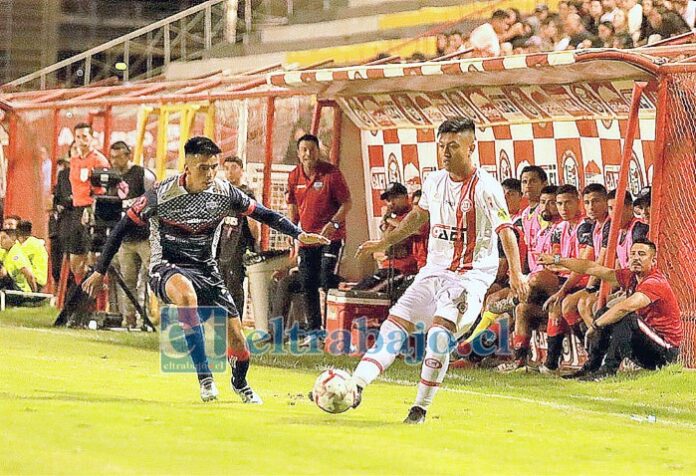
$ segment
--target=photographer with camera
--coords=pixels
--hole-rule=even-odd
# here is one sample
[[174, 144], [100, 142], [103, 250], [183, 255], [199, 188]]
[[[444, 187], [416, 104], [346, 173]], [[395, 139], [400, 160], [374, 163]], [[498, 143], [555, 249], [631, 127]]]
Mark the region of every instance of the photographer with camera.
[[95, 251], [89, 232], [89, 225], [91, 214], [91, 209], [94, 202], [93, 196], [103, 194], [104, 188], [94, 187], [90, 179], [95, 168], [109, 168], [110, 164], [104, 155], [95, 148], [92, 127], [86, 123], [78, 123], [74, 128], [74, 136], [78, 155], [71, 157], [69, 177], [72, 193], [72, 202], [73, 208], [69, 211], [70, 237], [66, 245], [66, 250], [70, 255], [70, 268], [77, 284], [81, 283], [86, 270], [88, 252]]
[[[150, 260], [149, 230], [147, 226], [130, 229], [126, 234], [117, 256], [121, 274], [126, 285], [137, 298], [141, 305], [144, 303], [147, 272]], [[119, 175], [121, 179], [116, 186], [115, 194], [121, 201], [121, 209], [126, 210], [131, 207], [136, 199], [154, 187], [156, 180], [154, 173], [148, 169], [132, 163], [132, 155], [130, 147], [124, 141], [118, 141], [111, 145], [110, 150], [111, 171]], [[119, 309], [122, 315], [126, 326], [132, 328], [137, 326], [136, 310], [134, 304], [120, 292]]]

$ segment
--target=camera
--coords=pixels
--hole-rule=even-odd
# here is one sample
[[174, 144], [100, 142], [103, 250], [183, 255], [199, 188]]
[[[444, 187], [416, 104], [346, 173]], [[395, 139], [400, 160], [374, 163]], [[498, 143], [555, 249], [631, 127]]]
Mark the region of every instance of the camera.
[[118, 185], [122, 180], [121, 175], [113, 169], [95, 168], [89, 180], [94, 187], [100, 187], [106, 190], [105, 195], [95, 195], [94, 214], [94, 228], [99, 230], [113, 228], [122, 217], [123, 205], [123, 200], [118, 196], [117, 189]]

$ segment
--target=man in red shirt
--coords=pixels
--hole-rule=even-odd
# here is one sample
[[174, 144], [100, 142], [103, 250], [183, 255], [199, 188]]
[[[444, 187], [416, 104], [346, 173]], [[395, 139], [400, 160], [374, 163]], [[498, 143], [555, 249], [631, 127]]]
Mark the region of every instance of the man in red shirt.
[[[419, 232], [388, 248], [384, 254], [375, 254], [379, 270], [372, 275], [359, 282], [353, 289], [358, 290], [364, 290], [381, 291], [391, 283], [403, 282], [404, 277], [416, 274], [420, 268], [418, 257], [419, 247], [417, 243], [428, 240], [429, 230], [422, 227]], [[387, 209], [379, 228], [383, 233], [387, 234], [397, 228], [402, 219], [412, 210], [412, 205], [409, 199], [408, 191], [403, 184], [393, 181], [379, 197], [387, 202]]]
[[110, 168], [109, 162], [99, 151], [94, 148], [94, 140], [91, 126], [86, 123], [78, 123], [74, 128], [75, 143], [80, 154], [71, 158], [69, 178], [71, 184], [73, 208], [70, 212], [70, 228], [69, 239], [66, 245], [67, 250], [70, 255], [70, 268], [74, 275], [76, 282], [80, 283], [85, 272], [87, 252], [92, 251], [89, 233], [89, 221], [90, 211], [94, 200], [92, 195], [105, 193], [102, 189], [93, 187], [90, 182], [92, 171], [96, 168]]
[[588, 360], [582, 369], [571, 376], [589, 380], [599, 380], [615, 375], [623, 359], [630, 358], [643, 367], [649, 369], [655, 369], [676, 361], [683, 334], [679, 307], [675, 296], [663, 273], [656, 266], [656, 248], [654, 243], [646, 239], [641, 239], [634, 242], [631, 248], [628, 268], [616, 270], [604, 267], [592, 261], [566, 258], [544, 254], [539, 259], [544, 265], [559, 265], [577, 273], [593, 275], [614, 286], [620, 286], [626, 294], [626, 299], [610, 308], [601, 310], [588, 331], [587, 337], [593, 339]]
[[289, 218], [295, 225], [299, 222], [304, 230], [311, 233], [319, 233], [332, 241], [329, 245], [311, 246], [301, 245], [299, 253], [299, 270], [306, 302], [306, 309], [310, 334], [303, 345], [310, 345], [316, 342], [322, 329], [322, 320], [319, 295], [319, 286], [326, 290], [338, 286], [336, 271], [340, 254], [346, 234], [345, 225], [345, 218], [352, 204], [349, 190], [344, 177], [338, 168], [331, 164], [320, 160], [318, 137], [307, 133], [297, 141], [298, 165], [288, 176], [287, 201], [289, 208]]

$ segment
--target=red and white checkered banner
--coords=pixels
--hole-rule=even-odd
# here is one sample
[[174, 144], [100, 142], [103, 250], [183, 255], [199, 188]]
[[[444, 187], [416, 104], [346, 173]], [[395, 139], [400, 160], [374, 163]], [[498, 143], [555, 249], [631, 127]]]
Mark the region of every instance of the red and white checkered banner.
[[[558, 121], [481, 127], [476, 130], [477, 144], [474, 157], [478, 164], [500, 180], [519, 176], [521, 169], [527, 165], [538, 165], [546, 170], [551, 184], [571, 184], [581, 188], [590, 183], [604, 183], [609, 190], [615, 188], [618, 180], [622, 149], [627, 123], [623, 119], [593, 120]], [[435, 127], [425, 128], [388, 129], [373, 131], [364, 129], [361, 133], [368, 209], [370, 214], [370, 237], [379, 236], [378, 225], [385, 205], [379, 197], [389, 182], [396, 181], [404, 184], [410, 192], [420, 189], [427, 175], [438, 168]], [[643, 187], [652, 182], [655, 129], [655, 119], [645, 115], [639, 120], [638, 136], [634, 142], [629, 181], [629, 189], [634, 196]]]

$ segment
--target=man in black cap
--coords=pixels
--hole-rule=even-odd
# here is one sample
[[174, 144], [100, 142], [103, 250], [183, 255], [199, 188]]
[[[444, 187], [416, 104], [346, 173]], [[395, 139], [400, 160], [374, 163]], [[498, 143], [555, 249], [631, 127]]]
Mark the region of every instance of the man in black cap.
[[[407, 239], [387, 249], [384, 255], [375, 255], [379, 269], [372, 275], [364, 279], [355, 286], [355, 290], [380, 290], [388, 285], [388, 279], [398, 281], [394, 278], [416, 274], [419, 267], [413, 247], [414, 242], [422, 232], [417, 235], [413, 235]], [[387, 234], [398, 226], [400, 222], [412, 208], [407, 188], [402, 184], [397, 182], [391, 182], [379, 197], [387, 203], [387, 208], [380, 225], [380, 229], [383, 234]]]

